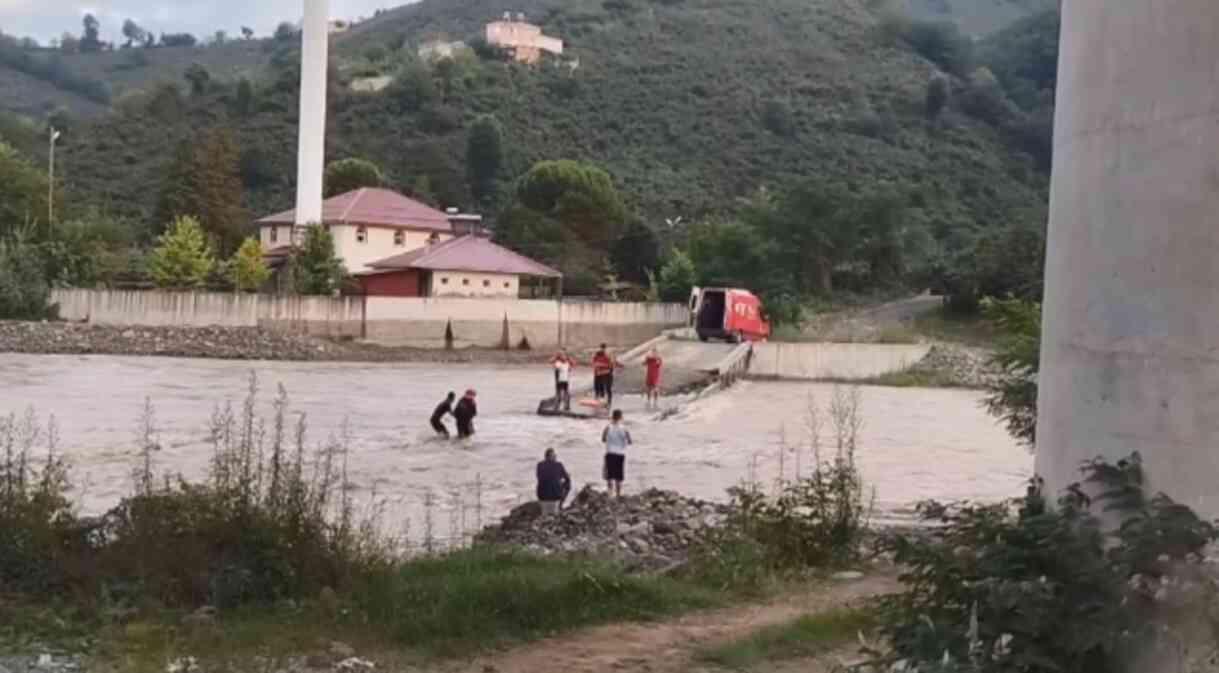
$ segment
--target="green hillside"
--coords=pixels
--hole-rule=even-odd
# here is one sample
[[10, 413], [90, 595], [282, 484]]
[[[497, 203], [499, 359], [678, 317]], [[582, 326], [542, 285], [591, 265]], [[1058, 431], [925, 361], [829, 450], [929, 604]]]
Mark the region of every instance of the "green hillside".
[[1060, 0], [899, 0], [911, 17], [927, 20], [954, 21], [967, 33], [976, 36], [983, 36], [1002, 29], [1022, 18], [1050, 9], [1057, 9]]
[[[464, 171], [465, 129], [478, 114], [495, 113], [505, 126], [511, 157], [509, 178], [541, 159], [562, 157], [588, 160], [606, 167], [645, 220], [720, 212], [759, 187], [815, 177], [859, 187], [885, 180], [918, 186], [920, 207], [939, 230], [1006, 221], [1043, 207], [1046, 177], [1030, 170], [1027, 158], [1009, 151], [997, 131], [964, 115], [951, 113], [937, 124], [924, 123], [924, 97], [934, 65], [878, 34], [878, 15], [863, 2], [850, 0], [763, 0], [746, 4], [721, 0], [614, 1], [502, 0], [427, 1], [387, 13], [335, 41], [335, 60], [346, 75], [406, 70], [396, 85], [379, 94], [354, 94], [337, 81], [332, 98], [328, 152], [331, 159], [360, 155], [381, 164], [400, 188], [408, 189], [424, 176], [441, 204], [470, 206]], [[234, 128], [242, 148], [248, 207], [255, 214], [290, 206], [294, 167], [296, 99], [294, 70], [290, 62], [258, 85], [254, 107], [247, 115], [234, 112], [234, 88], [216, 84], [202, 96], [157, 97], [99, 120], [66, 140], [62, 158], [68, 197], [78, 206], [101, 204], [121, 214], [146, 217], [153, 212], [158, 184], [175, 143], [202, 127], [221, 123]], [[510, 8], [527, 13], [551, 34], [563, 37], [580, 66], [573, 71], [552, 65], [533, 68], [483, 59], [465, 60], [452, 71], [424, 70], [424, 92], [417, 91], [420, 65], [413, 63], [414, 45], [433, 36], [474, 39], [485, 22]]]

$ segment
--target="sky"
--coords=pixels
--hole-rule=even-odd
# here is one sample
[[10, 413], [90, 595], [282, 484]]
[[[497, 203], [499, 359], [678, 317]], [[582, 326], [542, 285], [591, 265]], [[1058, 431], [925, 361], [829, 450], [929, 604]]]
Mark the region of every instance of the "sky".
[[[299, 22], [303, 10], [303, 0], [0, 0], [0, 31], [10, 35], [35, 38], [44, 43], [66, 31], [79, 35], [82, 31], [82, 18], [85, 13], [93, 13], [101, 23], [102, 40], [122, 42], [121, 27], [125, 19], [132, 18], [143, 27], [158, 34], [162, 32], [189, 32], [201, 37], [212, 35], [218, 30], [225, 30], [230, 36], [239, 35], [242, 26], [250, 26], [260, 36], [269, 35], [281, 21]], [[330, 15], [336, 19], [352, 19], [372, 15], [376, 9], [406, 4], [408, 0], [330, 0]]]

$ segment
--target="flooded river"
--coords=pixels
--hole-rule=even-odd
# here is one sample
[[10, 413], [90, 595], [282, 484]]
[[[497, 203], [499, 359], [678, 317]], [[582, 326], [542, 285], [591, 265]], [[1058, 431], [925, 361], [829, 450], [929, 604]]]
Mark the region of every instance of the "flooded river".
[[[549, 394], [550, 374], [545, 368], [474, 365], [383, 365], [242, 362], [100, 356], [44, 356], [0, 354], [0, 414], [33, 410], [42, 417], [54, 414], [60, 435], [60, 449], [70, 457], [79, 502], [85, 512], [101, 512], [130, 491], [138, 424], [146, 397], [152, 399], [162, 449], [157, 455], [156, 470], [198, 478], [206, 474], [210, 453], [207, 438], [209, 419], [217, 404], [242, 401], [250, 371], [257, 372], [263, 392], [261, 403], [269, 416], [276, 384], [287, 387], [293, 411], [306, 413], [311, 443], [320, 443], [346, 423], [350, 439], [349, 472], [359, 494], [374, 494], [387, 505], [387, 523], [397, 526], [408, 520], [415, 536], [423, 522], [425, 494], [430, 490], [438, 503], [434, 515], [437, 531], [449, 530], [463, 513], [471, 530], [478, 516], [483, 523], [532, 497], [534, 466], [547, 446], [556, 448], [578, 485], [600, 479], [600, 422], [539, 418], [533, 413], [540, 398]], [[862, 422], [857, 459], [870, 488], [875, 488], [878, 521], [903, 520], [914, 503], [927, 498], [993, 500], [1021, 494], [1033, 462], [981, 408], [979, 392], [865, 387], [859, 389]], [[629, 397], [622, 401], [635, 441], [628, 458], [628, 490], [658, 486], [709, 499], [724, 499], [726, 489], [749, 477], [768, 482], [794, 474], [797, 457], [783, 445], [807, 444], [807, 411], [810, 398], [824, 410], [835, 392], [831, 385], [748, 382], [700, 400], [672, 398], [664, 403], [679, 410], [663, 420], [643, 412], [641, 398]], [[431, 439], [426, 417], [447, 391], [477, 388], [480, 410], [475, 441], [462, 445]], [[481, 510], [476, 510], [472, 482], [481, 483]], [[454, 492], [464, 504], [449, 514]], [[821, 429], [828, 443], [829, 422]]]

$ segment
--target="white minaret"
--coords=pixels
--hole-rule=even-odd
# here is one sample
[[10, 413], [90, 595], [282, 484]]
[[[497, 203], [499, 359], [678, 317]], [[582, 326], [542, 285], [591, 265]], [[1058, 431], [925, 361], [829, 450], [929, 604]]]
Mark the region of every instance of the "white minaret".
[[328, 40], [329, 0], [304, 0], [304, 14], [302, 28], [302, 46], [297, 186], [296, 203], [296, 225], [322, 222], [323, 183], [327, 94]]

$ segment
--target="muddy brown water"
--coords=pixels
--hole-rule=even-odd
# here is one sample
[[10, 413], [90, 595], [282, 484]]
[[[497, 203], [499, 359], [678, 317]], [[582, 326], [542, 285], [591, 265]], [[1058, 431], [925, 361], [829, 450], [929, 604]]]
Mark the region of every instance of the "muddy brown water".
[[[103, 512], [131, 490], [137, 431], [145, 397], [153, 401], [161, 449], [156, 455], [156, 470], [198, 479], [206, 474], [211, 451], [207, 442], [209, 418], [217, 405], [243, 400], [249, 372], [257, 373], [263, 390], [259, 408], [269, 416], [276, 385], [287, 387], [293, 411], [305, 413], [313, 445], [346, 426], [349, 437], [349, 472], [357, 494], [366, 502], [372, 495], [384, 505], [384, 526], [419, 539], [427, 518], [427, 492], [433, 493], [432, 526], [437, 538], [472, 530], [532, 497], [535, 465], [546, 447], [556, 448], [578, 485], [600, 480], [602, 422], [539, 417], [534, 414], [539, 398], [550, 394], [552, 375], [546, 366], [521, 366], [248, 362], [102, 356], [49, 356], [0, 354], [0, 414], [34, 412], [55, 417], [61, 450], [70, 458], [78, 502], [85, 513]], [[824, 411], [834, 393], [833, 385], [747, 382], [698, 400], [688, 396], [666, 398], [664, 406], [676, 410], [663, 416], [644, 412], [640, 396], [621, 396], [635, 442], [628, 455], [628, 491], [659, 486], [706, 499], [723, 499], [728, 488], [750, 477], [769, 483], [809, 465], [808, 452], [781, 448], [807, 443], [807, 409], [811, 400]], [[859, 387], [862, 419], [857, 460], [875, 498], [878, 522], [906, 521], [914, 504], [924, 499], [989, 501], [1019, 495], [1033, 467], [1030, 453], [1015, 444], [980, 406], [981, 395], [974, 391]], [[465, 443], [438, 441], [427, 428], [427, 416], [447, 391], [477, 388], [480, 409], [475, 440]], [[821, 429], [825, 445], [832, 442], [828, 420]]]

